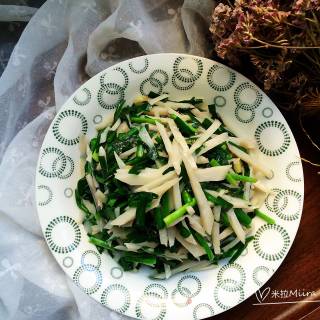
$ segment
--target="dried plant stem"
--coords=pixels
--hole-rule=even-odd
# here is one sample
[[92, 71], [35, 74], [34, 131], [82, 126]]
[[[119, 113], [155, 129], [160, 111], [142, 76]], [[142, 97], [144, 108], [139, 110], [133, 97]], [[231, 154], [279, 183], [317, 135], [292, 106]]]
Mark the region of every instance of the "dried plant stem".
[[302, 122], [301, 111], [299, 115], [299, 120], [300, 126], [302, 130], [307, 137], [314, 147], [316, 147], [320, 152], [320, 148], [313, 140], [304, 127]]
[[[314, 163], [304, 158], [300, 157], [300, 159], [304, 162], [316, 167], [320, 167], [320, 164]], [[319, 174], [320, 174], [320, 171], [316, 172]]]
[[[269, 48], [271, 47], [275, 48], [288, 49], [320, 49], [320, 46], [291, 46], [283, 45], [285, 46], [277, 45], [270, 43], [266, 42], [255, 37], [250, 38], [255, 41], [264, 45], [263, 47], [265, 48]], [[248, 48], [247, 46], [246, 48]]]

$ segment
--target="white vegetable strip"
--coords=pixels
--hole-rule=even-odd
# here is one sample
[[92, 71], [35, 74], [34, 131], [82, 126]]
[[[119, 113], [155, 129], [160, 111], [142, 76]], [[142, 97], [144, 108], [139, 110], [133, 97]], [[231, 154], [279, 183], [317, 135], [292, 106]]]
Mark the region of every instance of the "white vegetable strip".
[[111, 221], [111, 225], [116, 226], [120, 226], [124, 225], [129, 222], [135, 219], [136, 215], [136, 208], [131, 208], [131, 207], [129, 208], [115, 219]]
[[178, 157], [176, 154], [178, 153], [178, 150], [173, 150], [171, 142], [167, 133], [164, 126], [161, 123], [157, 122], [156, 123], [157, 127], [162, 139], [164, 144], [170, 160], [177, 174], [179, 175], [181, 171], [181, 168], [179, 162], [177, 161]]
[[[97, 225], [93, 225], [91, 226], [91, 230], [90, 234], [94, 235], [100, 232], [101, 232], [101, 230], [99, 226]], [[101, 219], [100, 220], [101, 222]]]
[[164, 102], [160, 101], [156, 103], [156, 104], [160, 106], [169, 107], [175, 110], [180, 109], [192, 109], [195, 107], [191, 104], [187, 103], [175, 102], [170, 101]]
[[130, 185], [144, 185], [148, 183], [152, 182], [156, 179], [162, 176], [162, 174], [169, 166], [170, 165], [166, 165], [158, 169], [148, 168], [147, 168], [143, 170], [137, 175], [128, 173], [129, 169], [125, 168], [116, 170], [115, 178], [121, 181]]
[[152, 107], [148, 112], [148, 114], [153, 115], [157, 117], [162, 116], [167, 116], [168, 114], [168, 108], [156, 106], [154, 107]]
[[220, 181], [224, 180], [227, 174], [231, 167], [231, 165], [226, 165], [224, 166], [218, 166], [209, 168], [199, 169], [196, 170], [196, 176], [199, 182], [212, 181]]
[[174, 168], [178, 168], [178, 173], [176, 169], [175, 171], [177, 172], [177, 174], [180, 174], [181, 170], [181, 163], [182, 161], [181, 156], [179, 150], [179, 145], [175, 139], [174, 139], [172, 143], [172, 155], [171, 159], [170, 159]]
[[246, 139], [235, 137], [229, 137], [227, 140], [244, 147], [248, 149], [255, 149], [256, 147], [256, 143], [251, 139], [247, 137]]
[[196, 161], [197, 164], [205, 164], [209, 163], [209, 162], [208, 158], [207, 158], [203, 156], [197, 156]]
[[268, 195], [268, 193], [263, 192], [265, 191], [260, 191], [259, 189], [255, 189], [255, 190], [251, 199], [251, 203], [253, 207], [258, 208], [260, 208], [263, 204]]
[[198, 245], [195, 245], [191, 244], [184, 239], [177, 231], [176, 233], [176, 237], [177, 241], [181, 243], [181, 245], [187, 249], [196, 259], [200, 259], [198, 258], [206, 253], [205, 252], [203, 248], [197, 244]]
[[99, 187], [99, 184], [96, 179], [95, 176], [92, 176], [93, 183], [96, 189], [100, 188]]
[[177, 178], [177, 176], [175, 172], [173, 171], [171, 171], [166, 174], [161, 176], [153, 181], [142, 186], [136, 189], [135, 192], [148, 191], [149, 191], [154, 188], [157, 187], [163, 183], [173, 179], [173, 178]]
[[183, 136], [179, 130], [175, 123], [172, 119], [168, 119], [168, 123], [171, 131], [173, 135], [175, 140], [179, 145], [184, 153], [189, 156], [189, 161], [192, 167], [196, 169], [197, 167], [195, 160], [192, 156], [188, 146]]
[[233, 159], [233, 167], [236, 173], [241, 174], [243, 169], [242, 162], [240, 158], [237, 158]]
[[83, 177], [85, 174], [85, 169], [86, 159], [80, 158], [79, 165], [79, 173], [80, 177]]
[[205, 230], [208, 234], [211, 234], [213, 222], [214, 218], [209, 204], [204, 193], [200, 184], [196, 177], [196, 175], [194, 170], [191, 166], [189, 161], [187, 157], [183, 152], [182, 154], [182, 159], [185, 165], [186, 170], [189, 177], [191, 186], [197, 201], [198, 208], [199, 208], [201, 220], [201, 223]]
[[[126, 165], [123, 161], [114, 150], [114, 156], [117, 163], [120, 169], [125, 168], [126, 166]], [[99, 152], [100, 154], [100, 150], [99, 148]], [[101, 146], [100, 148], [102, 148]]]
[[80, 177], [83, 177], [85, 174], [86, 155], [87, 145], [87, 137], [83, 134], [81, 134], [79, 140], [80, 162], [79, 160], [79, 173]]
[[125, 159], [129, 157], [131, 155], [135, 153], [137, 149], [137, 147], [134, 147], [120, 154], [119, 156], [121, 159]]
[[230, 209], [227, 213], [228, 218], [231, 226], [235, 233], [242, 243], [245, 243], [245, 233], [240, 223], [237, 218], [233, 209]]
[[175, 139], [179, 144], [182, 148], [182, 150], [186, 153], [190, 153], [189, 147], [188, 146], [183, 136], [173, 120], [171, 119], [168, 120], [169, 127]]
[[144, 95], [140, 95], [136, 97], [135, 98], [133, 102], [135, 104], [139, 104], [141, 103], [149, 100], [149, 97]]
[[222, 231], [219, 236], [219, 239], [222, 240], [223, 240], [235, 232], [233, 230], [231, 227], [228, 227]]
[[213, 226], [212, 235], [212, 241], [214, 252], [217, 255], [219, 255], [221, 252], [220, 246], [219, 231], [220, 226], [219, 223], [215, 222], [214, 222]]
[[170, 252], [169, 250], [165, 250], [164, 254], [168, 260], [178, 260], [182, 262], [183, 259], [187, 259], [187, 250], [183, 247], [181, 247], [176, 253], [174, 252]]
[[87, 182], [91, 193], [96, 207], [98, 208], [102, 208], [102, 204], [101, 201], [99, 201], [96, 197], [96, 189], [94, 185], [93, 179], [91, 175], [87, 174], [86, 176], [86, 180]]
[[171, 270], [170, 265], [166, 264], [164, 264], [165, 278], [168, 279], [170, 278], [172, 274], [171, 275]]
[[197, 245], [197, 243], [193, 236], [191, 235], [190, 235], [186, 238], [184, 238], [187, 242], [193, 245]]
[[233, 125], [235, 124], [235, 123], [232, 116], [231, 118], [229, 114], [230, 113], [218, 112], [219, 117], [221, 118], [224, 125], [226, 127], [234, 134], [237, 136], [243, 136], [243, 132], [240, 131], [238, 126]]
[[113, 235], [122, 239], [126, 239], [128, 232], [122, 228], [121, 227], [113, 226], [109, 231], [108, 229], [108, 234]]
[[168, 246], [168, 240], [167, 229], [163, 228], [165, 229], [160, 229], [159, 231], [159, 235], [160, 243], [165, 246]]
[[238, 157], [242, 160], [247, 163], [251, 166], [256, 170], [261, 172], [268, 178], [272, 178], [273, 174], [273, 172], [263, 164], [259, 163], [260, 162], [256, 159], [253, 159], [250, 155], [244, 152], [238, 148], [230, 144], [228, 144], [229, 150]]
[[159, 96], [152, 99], [148, 99], [149, 104], [152, 105], [153, 105], [158, 102], [164, 99], [169, 97], [169, 95], [167, 94], [163, 94]]
[[94, 214], [96, 213], [96, 209], [95, 207], [90, 201], [83, 199], [83, 202], [85, 206], [86, 206], [90, 213]]
[[167, 191], [171, 188], [177, 183], [179, 183], [179, 178], [174, 178], [159, 186], [155, 188], [150, 190], [150, 192], [152, 192], [156, 194], [158, 194], [158, 196], [161, 196]]
[[203, 121], [206, 118], [211, 118], [211, 116], [209, 112], [203, 111], [198, 110], [200, 109], [195, 108], [191, 110], [191, 113], [197, 117], [202, 119]]
[[150, 149], [154, 149], [155, 147], [155, 146], [148, 132], [144, 126], [140, 129], [139, 134], [139, 136], [141, 139]]
[[168, 114], [172, 114], [177, 116], [181, 118], [181, 119], [185, 121], [189, 120], [189, 116], [187, 115], [182, 114], [169, 107], [167, 107]]
[[107, 127], [111, 126], [112, 122], [113, 124], [115, 110], [111, 110], [113, 111], [109, 111], [108, 113], [103, 119], [100, 123], [95, 126], [96, 130], [101, 130]]
[[233, 247], [240, 242], [240, 239], [238, 238], [236, 238], [222, 248], [223, 251], [225, 252], [232, 248]]
[[129, 131], [129, 128], [126, 122], [124, 120], [119, 126], [117, 129], [117, 133], [124, 133]]
[[211, 269], [217, 268], [217, 265], [212, 264], [210, 261], [204, 261], [206, 260], [198, 262], [198, 265], [196, 265], [187, 269], [187, 272], [196, 272], [208, 270], [213, 270]]
[[102, 193], [102, 192], [99, 188], [95, 193], [96, 198], [101, 202], [104, 203], [106, 202], [106, 197], [104, 193]]
[[251, 183], [247, 182], [244, 185], [244, 192], [243, 199], [247, 201], [249, 201], [251, 196]]
[[172, 188], [172, 189], [174, 204], [176, 210], [180, 208], [182, 205], [181, 195], [179, 186], [179, 182], [177, 182]]
[[271, 191], [272, 190], [259, 181], [257, 181], [257, 182], [253, 184], [253, 186], [254, 188], [259, 190], [267, 194], [269, 194]]
[[118, 130], [117, 129], [120, 125], [121, 124], [121, 120], [119, 118], [113, 125], [110, 129], [112, 131]]
[[167, 229], [168, 239], [168, 243], [170, 248], [171, 247], [173, 246], [175, 242], [175, 238], [176, 232], [175, 227], [171, 227]]
[[205, 231], [202, 226], [200, 222], [200, 218], [198, 216], [194, 215], [193, 216], [189, 216], [187, 217], [190, 223], [190, 226], [197, 232], [203, 236], [205, 236]]
[[193, 207], [189, 206], [186, 208], [186, 209], [189, 215], [191, 215], [191, 216], [195, 214], [195, 211]]
[[201, 155], [212, 149], [217, 146], [224, 142], [226, 142], [228, 139], [228, 133], [221, 133], [223, 134], [216, 135], [211, 139], [205, 142], [203, 147], [198, 154], [199, 155]]
[[89, 146], [90, 145], [87, 145], [86, 154], [87, 154], [86, 161], [88, 162], [92, 162], [92, 152]]
[[87, 142], [88, 144], [86, 135], [82, 134], [81, 134], [79, 138], [79, 144], [80, 158], [85, 158], [86, 156], [87, 144]]
[[106, 142], [108, 133], [110, 128], [105, 128], [101, 134], [100, 138], [100, 142], [101, 144]]
[[142, 248], [143, 247], [153, 248], [153, 249], [157, 247], [158, 244], [155, 242], [151, 242], [146, 241], [138, 243], [133, 243], [129, 242], [123, 244], [131, 251], [136, 251]]
[[[158, 131], [157, 126], [152, 124], [149, 124], [148, 126], [148, 130], [151, 131]], [[153, 138], [152, 141], [154, 141]]]
[[221, 206], [214, 206], [213, 210], [214, 216], [215, 221], [219, 222], [220, 220], [221, 210]]
[[216, 130], [220, 127], [221, 123], [219, 120], [215, 119], [210, 127], [202, 134], [199, 137], [191, 147], [190, 150], [192, 153], [196, 150], [207, 140], [213, 135]]
[[[181, 222], [182, 221], [184, 221], [187, 216], [185, 215], [176, 220], [171, 224], [170, 225], [170, 226], [174, 226]], [[175, 210], [173, 209], [169, 211]]]

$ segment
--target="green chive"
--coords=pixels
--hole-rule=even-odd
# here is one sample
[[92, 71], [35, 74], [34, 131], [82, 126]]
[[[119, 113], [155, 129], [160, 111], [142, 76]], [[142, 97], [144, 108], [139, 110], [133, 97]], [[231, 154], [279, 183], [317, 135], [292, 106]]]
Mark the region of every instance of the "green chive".
[[182, 194], [182, 198], [184, 202], [184, 203], [188, 203], [192, 201], [192, 197], [191, 196], [188, 192], [189, 191], [183, 190]]
[[170, 116], [175, 122], [178, 127], [181, 131], [181, 132], [187, 136], [192, 136], [196, 133], [196, 129], [192, 126], [177, 116], [172, 114]]
[[113, 248], [109, 246], [107, 242], [92, 236], [89, 236], [89, 242], [95, 245], [109, 250], [113, 250]]
[[214, 257], [214, 255], [212, 251], [204, 237], [197, 232], [191, 228], [190, 229], [190, 230], [192, 234], [195, 239], [199, 244], [205, 251], [208, 257], [209, 261], [213, 261]]
[[207, 129], [212, 125], [212, 121], [207, 118], [205, 118], [202, 123], [203, 124], [201, 124], [203, 128]]
[[252, 236], [246, 238], [245, 244], [241, 243], [241, 244], [235, 253], [234, 253], [229, 261], [229, 264], [231, 264], [240, 256], [247, 246], [249, 242], [253, 240], [255, 238]]
[[247, 227], [250, 227], [252, 220], [243, 210], [239, 208], [235, 208], [234, 211], [237, 217], [237, 218], [241, 224]]
[[180, 234], [183, 238], [186, 238], [190, 236], [191, 235], [191, 231], [187, 228], [182, 225], [182, 223], [178, 223], [177, 226], [176, 226]]
[[187, 209], [190, 205], [192, 208], [195, 204], [196, 206], [196, 200], [194, 197], [191, 202], [187, 203], [175, 211], [165, 217], [163, 220], [165, 223], [167, 227], [174, 223], [174, 222], [180, 218], [187, 212]]
[[237, 186], [237, 180], [233, 178], [234, 177], [230, 174], [232, 173], [228, 173], [226, 176], [226, 179], [231, 185], [236, 186]]
[[169, 215], [170, 211], [170, 207], [169, 192], [167, 192], [162, 196], [161, 200], [162, 210], [162, 214], [163, 218]]
[[142, 144], [138, 144], [136, 152], [136, 157], [140, 158], [143, 157], [144, 153], [144, 149]]
[[208, 201], [212, 202], [213, 204], [218, 205], [227, 210], [231, 209], [233, 206], [232, 204], [220, 197], [221, 196], [216, 197], [212, 195], [207, 192], [205, 192], [206, 197]]
[[269, 216], [260, 211], [261, 210], [255, 209], [254, 212], [256, 215], [257, 216], [265, 221], [269, 224], [275, 224], [275, 220]]
[[238, 181], [254, 183], [257, 182], [257, 179], [255, 178], [243, 175], [235, 174], [237, 173], [229, 173], [228, 176], [229, 174], [231, 178]]
[[230, 226], [230, 223], [227, 215], [226, 212], [221, 212], [220, 220], [221, 220], [222, 225], [226, 226], [226, 227]]
[[154, 124], [154, 125], [156, 124], [156, 120], [146, 116], [142, 117], [131, 117], [130, 119], [132, 123], [143, 123]]
[[165, 226], [165, 224], [163, 220], [161, 207], [158, 207], [154, 209], [154, 219], [157, 229], [160, 230], [164, 228]]

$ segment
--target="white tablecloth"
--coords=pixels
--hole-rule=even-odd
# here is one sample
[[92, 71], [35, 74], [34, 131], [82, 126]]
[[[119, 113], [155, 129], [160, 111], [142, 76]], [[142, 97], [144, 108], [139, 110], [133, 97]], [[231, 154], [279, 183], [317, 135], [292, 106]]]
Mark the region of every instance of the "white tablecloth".
[[143, 0], [49, 0], [35, 13], [34, 9], [11, 6], [0, 6], [0, 21], [27, 20], [33, 15], [13, 52], [7, 67], [0, 80], [0, 175], [0, 319], [34, 320], [103, 319], [120, 319], [121, 316], [100, 305], [77, 288], [58, 266], [44, 241], [37, 216], [34, 194], [35, 171], [38, 154], [45, 133], [56, 112], [66, 100], [85, 80], [111, 65], [122, 60], [145, 53], [174, 52], [188, 53], [204, 56], [208, 55], [208, 45], [206, 37], [213, 1], [209, 0]]

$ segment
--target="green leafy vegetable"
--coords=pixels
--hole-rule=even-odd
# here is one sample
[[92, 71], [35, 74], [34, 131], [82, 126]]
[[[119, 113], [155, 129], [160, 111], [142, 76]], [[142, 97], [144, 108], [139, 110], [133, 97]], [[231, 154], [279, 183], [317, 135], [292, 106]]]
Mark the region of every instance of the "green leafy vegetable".
[[193, 136], [197, 131], [194, 127], [183, 120], [179, 117], [175, 115], [171, 114], [170, 117], [174, 120], [181, 132], [183, 134], [189, 137], [189, 136]]

